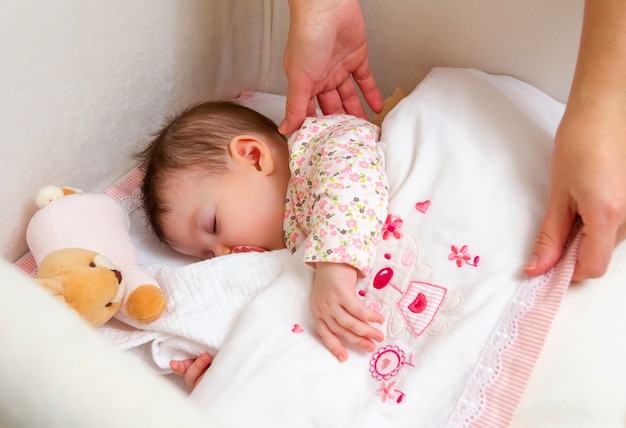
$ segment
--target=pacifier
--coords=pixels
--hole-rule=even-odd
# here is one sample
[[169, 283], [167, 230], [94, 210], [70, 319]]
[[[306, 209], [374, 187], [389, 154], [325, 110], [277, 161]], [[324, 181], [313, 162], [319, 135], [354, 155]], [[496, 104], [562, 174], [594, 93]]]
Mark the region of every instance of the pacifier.
[[263, 248], [254, 246], [247, 245], [243, 245], [241, 246], [237, 246], [232, 248], [231, 252], [234, 253], [257, 252], [266, 252], [267, 250]]

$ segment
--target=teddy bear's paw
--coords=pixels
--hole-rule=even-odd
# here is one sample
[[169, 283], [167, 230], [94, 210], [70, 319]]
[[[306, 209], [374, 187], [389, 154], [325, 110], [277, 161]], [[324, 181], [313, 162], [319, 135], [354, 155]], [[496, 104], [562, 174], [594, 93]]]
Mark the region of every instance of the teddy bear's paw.
[[125, 308], [127, 315], [139, 322], [144, 323], [149, 323], [154, 321], [160, 317], [164, 310], [166, 305], [166, 300], [161, 290], [157, 287], [153, 285], [141, 285], [132, 292], [128, 298]]

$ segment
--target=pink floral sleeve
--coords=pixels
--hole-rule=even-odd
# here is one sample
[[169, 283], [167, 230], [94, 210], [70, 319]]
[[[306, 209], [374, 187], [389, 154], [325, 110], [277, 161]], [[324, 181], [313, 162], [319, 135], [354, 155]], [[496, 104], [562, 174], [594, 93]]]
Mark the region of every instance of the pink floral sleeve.
[[388, 187], [383, 162], [376, 146], [379, 134], [378, 127], [364, 120], [349, 115], [334, 115], [307, 119], [299, 131], [293, 134], [289, 141], [290, 149], [290, 165], [292, 176], [288, 188], [284, 224], [285, 242], [294, 251], [302, 245], [306, 245], [304, 259], [305, 263], [328, 262], [349, 264], [358, 269], [362, 275], [367, 275], [375, 252], [381, 229], [387, 214]]

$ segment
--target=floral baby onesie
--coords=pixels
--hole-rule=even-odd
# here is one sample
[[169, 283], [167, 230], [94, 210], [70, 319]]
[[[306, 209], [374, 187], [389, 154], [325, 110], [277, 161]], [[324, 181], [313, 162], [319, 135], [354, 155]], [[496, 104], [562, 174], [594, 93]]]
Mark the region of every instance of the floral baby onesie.
[[307, 245], [303, 260], [309, 264], [320, 262], [344, 263], [353, 266], [364, 276], [369, 272], [381, 231], [387, 215], [388, 186], [382, 157], [377, 146], [379, 128], [370, 122], [348, 115], [333, 115], [310, 118], [289, 138], [291, 179], [288, 186], [284, 219], [284, 236], [287, 247], [294, 251], [302, 245]]

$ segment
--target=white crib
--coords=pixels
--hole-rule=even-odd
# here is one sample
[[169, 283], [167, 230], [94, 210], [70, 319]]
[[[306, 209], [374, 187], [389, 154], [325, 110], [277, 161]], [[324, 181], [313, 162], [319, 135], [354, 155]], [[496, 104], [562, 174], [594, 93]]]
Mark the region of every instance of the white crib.
[[[85, 2], [76, 0], [46, 2], [9, 0], [0, 6], [0, 35], [2, 98], [0, 121], [3, 137], [0, 149], [1, 192], [5, 202], [0, 210], [0, 287], [4, 294], [0, 302], [0, 427], [127, 427], [230, 426], [187, 399], [185, 392], [123, 353], [111, 347], [86, 326], [57, 305], [9, 264], [26, 252], [25, 227], [36, 209], [32, 201], [37, 190], [45, 184], [67, 185], [99, 192], [134, 167], [132, 155], [159, 126], [163, 117], [188, 103], [207, 99], [234, 97], [245, 89], [284, 94], [287, 86], [282, 69], [282, 54], [289, 25], [286, 0], [194, 0]], [[385, 98], [397, 86], [411, 89], [435, 66], [475, 68], [489, 73], [510, 75], [535, 86], [560, 101], [565, 102], [575, 63], [582, 16], [583, 0], [480, 0], [464, 1], [442, 0], [362, 0], [370, 46], [370, 63]], [[621, 363], [626, 355], [623, 318], [611, 317], [624, 306], [626, 274], [626, 247], [617, 248], [607, 277], [578, 284], [565, 299], [512, 425], [519, 427], [623, 427], [626, 414], [626, 370]]]

